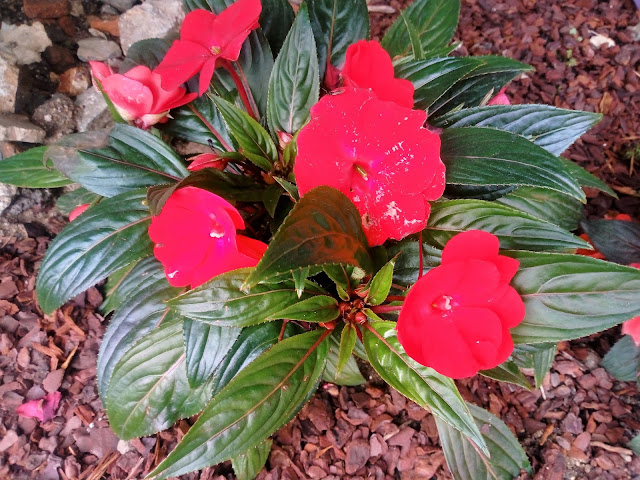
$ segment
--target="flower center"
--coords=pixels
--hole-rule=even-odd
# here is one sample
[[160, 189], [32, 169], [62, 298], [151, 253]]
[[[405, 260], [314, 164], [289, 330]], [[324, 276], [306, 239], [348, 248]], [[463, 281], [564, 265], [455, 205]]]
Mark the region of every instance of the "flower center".
[[453, 300], [453, 297], [447, 295], [443, 295], [433, 300], [432, 307], [437, 310], [444, 312], [446, 312], [452, 309], [454, 305], [452, 304]]
[[210, 222], [210, 237], [215, 238], [222, 238], [225, 234], [225, 229], [221, 224], [217, 222], [216, 216], [213, 214], [209, 214]]
[[222, 49], [218, 46], [211, 46], [210, 48], [210, 52], [215, 55], [216, 55], [220, 54], [221, 50]]

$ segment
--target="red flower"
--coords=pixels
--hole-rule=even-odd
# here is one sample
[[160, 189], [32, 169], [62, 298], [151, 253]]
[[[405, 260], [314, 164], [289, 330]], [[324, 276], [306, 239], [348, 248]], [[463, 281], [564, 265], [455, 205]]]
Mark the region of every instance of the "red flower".
[[[637, 346], [640, 346], [640, 315], [629, 320], [624, 322], [622, 326], [622, 333], [630, 335]], [[640, 268], [640, 263], [632, 263], [628, 265], [636, 268]], [[620, 219], [621, 214], [617, 219]], [[630, 216], [628, 220], [631, 220]]]
[[506, 87], [505, 87], [499, 91], [498, 94], [493, 97], [493, 98], [486, 104], [490, 106], [495, 105], [511, 105], [511, 103], [508, 97], [505, 92], [506, 92]]
[[37, 418], [41, 422], [45, 422], [52, 419], [54, 417], [59, 405], [62, 395], [58, 390], [57, 392], [50, 393], [39, 399], [28, 401], [22, 404], [17, 408], [16, 413], [21, 416], [29, 418]]
[[70, 222], [74, 220], [83, 213], [89, 208], [90, 204], [84, 204], [77, 207], [70, 212], [69, 216], [69, 220]]
[[190, 158], [191, 162], [187, 168], [190, 171], [196, 171], [201, 170], [207, 168], [213, 168], [222, 171], [225, 169], [228, 163], [228, 160], [220, 157], [221, 156], [211, 153], [203, 153]]
[[506, 361], [514, 348], [509, 330], [521, 322], [525, 314], [523, 301], [514, 288], [508, 285], [518, 269], [519, 261], [499, 254], [499, 243], [497, 237], [487, 232], [473, 230], [458, 234], [449, 241], [442, 252], [442, 264], [426, 273], [409, 291], [399, 316], [397, 324], [397, 335], [407, 354], [419, 363], [433, 368], [441, 374], [454, 378], [461, 378], [474, 375], [480, 370], [493, 368]]
[[347, 48], [345, 63], [341, 73], [344, 80], [344, 86], [367, 88], [371, 89], [381, 100], [392, 101], [403, 107], [412, 108], [414, 104], [414, 85], [408, 80], [395, 78], [392, 61], [389, 55], [377, 41], [361, 40]]
[[154, 255], [163, 264], [168, 281], [172, 286], [199, 286], [219, 274], [239, 268], [255, 266], [268, 246], [264, 243], [236, 234], [236, 229], [244, 229], [244, 222], [238, 211], [229, 203], [217, 195], [205, 190], [193, 187], [184, 187], [176, 191], [170, 196], [159, 215], [153, 218], [149, 230], [149, 235], [155, 244]]
[[199, 72], [199, 96], [207, 90], [213, 75], [218, 59], [233, 61], [238, 59], [242, 44], [251, 31], [259, 27], [258, 20], [262, 8], [259, 0], [238, 0], [220, 13], [219, 15], [203, 9], [194, 10], [186, 15], [180, 31], [180, 39], [175, 41], [160, 64], [154, 70], [163, 77], [163, 86], [170, 89], [177, 87]]
[[92, 73], [95, 79], [100, 82], [102, 88], [124, 120], [133, 122], [136, 126], [146, 129], [157, 123], [165, 123], [168, 119], [169, 110], [183, 105], [196, 98], [196, 94], [187, 94], [184, 88], [163, 89], [161, 85], [161, 77], [145, 66], [137, 66], [123, 74], [116, 74], [105, 64], [98, 62], [90, 62]]
[[443, 194], [445, 168], [440, 159], [440, 136], [422, 127], [427, 117], [425, 111], [411, 110], [379, 99], [370, 90], [349, 88], [339, 93], [324, 96], [311, 110], [311, 121], [299, 133], [297, 142], [298, 148], [294, 171], [301, 196], [315, 186], [326, 185], [336, 188], [351, 198], [361, 215], [363, 227], [371, 246], [380, 245], [390, 238], [399, 239], [424, 229], [430, 210], [429, 200], [435, 200]]

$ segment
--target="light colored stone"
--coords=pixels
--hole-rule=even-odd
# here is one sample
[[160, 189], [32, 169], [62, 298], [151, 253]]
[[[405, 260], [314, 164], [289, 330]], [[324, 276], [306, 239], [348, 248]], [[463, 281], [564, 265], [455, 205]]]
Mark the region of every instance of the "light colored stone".
[[24, 65], [34, 63], [41, 61], [41, 53], [48, 47], [53, 45], [47, 34], [42, 23], [35, 22], [31, 25], [24, 24], [19, 26], [10, 25], [3, 23], [0, 29], [0, 49], [10, 52], [16, 59], [18, 65]]
[[30, 143], [42, 143], [46, 135], [44, 130], [28, 121], [28, 116], [5, 113], [0, 116], [0, 141], [8, 141]]
[[69, 97], [61, 94], [54, 94], [52, 98], [37, 107], [32, 116], [32, 121], [37, 125], [45, 130], [50, 140], [59, 138], [63, 135], [72, 133], [75, 126], [75, 122], [73, 117], [75, 108], [74, 103]]
[[0, 183], [0, 214], [2, 214], [7, 207], [11, 204], [13, 198], [17, 191], [17, 187], [7, 184]]
[[103, 128], [102, 123], [107, 122], [110, 117], [106, 103], [101, 93], [91, 87], [76, 98], [75, 105], [75, 115], [76, 128], [78, 132], [85, 132], [97, 128]]
[[173, 31], [178, 31], [184, 17], [184, 12], [182, 4], [182, 0], [147, 0], [147, 1], [130, 9], [121, 15], [119, 20], [120, 34], [120, 42], [124, 53], [126, 54], [130, 46], [134, 43], [141, 40], [152, 38], [162, 38]]
[[121, 55], [121, 50], [117, 43], [106, 39], [94, 37], [78, 40], [78, 46], [77, 55], [80, 60], [84, 62], [91, 61], [105, 61], [109, 59], [115, 58]]
[[19, 70], [16, 64], [15, 56], [14, 58], [10, 53], [0, 51], [0, 112], [14, 112], [16, 96], [18, 85]]
[[104, 3], [114, 8], [120, 12], [124, 12], [132, 8], [136, 1], [137, 0], [103, 0]]

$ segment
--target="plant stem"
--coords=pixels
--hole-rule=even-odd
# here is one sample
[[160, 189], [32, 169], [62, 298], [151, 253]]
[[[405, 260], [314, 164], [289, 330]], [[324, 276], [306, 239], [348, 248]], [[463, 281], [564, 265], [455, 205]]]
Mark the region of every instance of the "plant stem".
[[217, 130], [211, 124], [190, 102], [188, 106], [193, 113], [202, 121], [209, 130], [216, 138], [220, 143], [225, 150], [229, 152], [234, 151], [227, 143]]
[[256, 120], [258, 120], [259, 115], [258, 115], [256, 106], [252, 96], [250, 97], [251, 93], [243, 73], [239, 64], [237, 68], [241, 71], [242, 79], [238, 73], [230, 62], [224, 62], [223, 64], [225, 69], [229, 72], [239, 93], [245, 107], [249, 115]]
[[422, 229], [419, 233], [419, 266], [420, 268], [418, 277], [419, 279], [421, 278], [423, 274], [424, 266], [422, 242]]
[[391, 295], [386, 298], [386, 301], [392, 302], [396, 301], [403, 302], [407, 299], [406, 298], [405, 296], [397, 295]]
[[285, 330], [288, 320], [284, 319], [283, 322], [281, 330], [278, 338], [278, 342], [280, 342], [282, 341], [284, 336]]
[[371, 311], [372, 311], [377, 314], [380, 313], [387, 313], [399, 311], [402, 309], [402, 306], [381, 305], [377, 306], [371, 307]]

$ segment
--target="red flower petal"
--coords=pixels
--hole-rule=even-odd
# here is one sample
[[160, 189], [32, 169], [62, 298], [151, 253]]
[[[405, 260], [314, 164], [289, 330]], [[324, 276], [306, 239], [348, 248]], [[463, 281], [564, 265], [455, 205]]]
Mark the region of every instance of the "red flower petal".
[[262, 8], [260, 0], [238, 0], [221, 12], [215, 22], [215, 29], [212, 33], [213, 39], [221, 49], [221, 56], [226, 59], [233, 61], [237, 60], [242, 44], [252, 30], [259, 27], [258, 21]]
[[634, 318], [624, 322], [622, 326], [622, 333], [625, 334], [630, 335], [637, 346], [640, 346], [640, 316]]
[[[191, 41], [181, 40], [176, 39], [161, 62], [153, 71], [162, 77], [162, 87], [166, 90], [177, 88], [200, 71], [207, 61], [213, 60], [215, 66], [215, 58], [212, 54], [205, 46]], [[201, 79], [201, 88], [203, 83], [207, 84], [205, 89], [200, 88], [200, 95], [207, 89], [212, 77]]]
[[506, 91], [506, 87], [499, 91], [497, 95], [492, 98], [492, 99], [486, 104], [490, 106], [493, 105], [511, 105], [511, 103], [508, 97], [505, 92]]
[[442, 262], [447, 263], [474, 259], [491, 261], [497, 257], [499, 250], [499, 241], [497, 237], [488, 232], [477, 230], [470, 230], [454, 236], [448, 241], [442, 253]]
[[113, 75], [103, 80], [102, 84], [104, 91], [111, 100], [124, 119], [128, 121], [138, 118], [150, 112], [153, 102], [153, 96], [151, 90], [143, 84], [135, 80], [130, 79], [122, 75]]
[[187, 168], [190, 171], [196, 171], [201, 170], [207, 168], [213, 168], [217, 170], [223, 171], [226, 167], [228, 163], [228, 159], [224, 159], [217, 155], [212, 153], [204, 153], [190, 158], [191, 162]]
[[74, 220], [83, 213], [89, 208], [90, 204], [84, 204], [77, 207], [70, 212], [69, 216], [69, 220], [70, 222]]
[[57, 392], [50, 393], [40, 399], [26, 402], [19, 406], [15, 413], [21, 416], [31, 418], [36, 418], [43, 422], [50, 420], [54, 417], [62, 396], [60, 392], [56, 391]]

